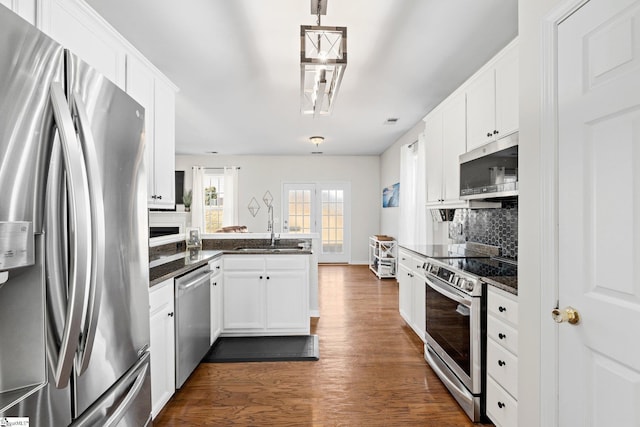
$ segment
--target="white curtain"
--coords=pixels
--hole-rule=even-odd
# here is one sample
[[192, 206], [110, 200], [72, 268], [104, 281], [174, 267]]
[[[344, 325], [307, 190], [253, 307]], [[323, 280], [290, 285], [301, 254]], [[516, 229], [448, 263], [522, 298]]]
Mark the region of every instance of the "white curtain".
[[427, 220], [426, 197], [426, 142], [422, 133], [417, 144], [417, 151], [415, 159], [415, 180], [416, 202], [414, 208], [415, 230], [414, 243], [417, 245], [423, 245], [427, 244]]
[[223, 226], [228, 226], [239, 225], [238, 200], [238, 167], [224, 167], [224, 190], [223, 213]]
[[422, 134], [420, 139], [412, 144], [408, 144], [401, 147], [400, 195], [400, 224], [398, 240], [400, 244], [423, 245], [427, 243], [426, 198], [426, 147]]
[[205, 233], [205, 225], [204, 221], [205, 217], [204, 206], [204, 178], [205, 168], [200, 166], [193, 166], [192, 169], [193, 173], [192, 188], [191, 222], [191, 227], [198, 227], [201, 233]]

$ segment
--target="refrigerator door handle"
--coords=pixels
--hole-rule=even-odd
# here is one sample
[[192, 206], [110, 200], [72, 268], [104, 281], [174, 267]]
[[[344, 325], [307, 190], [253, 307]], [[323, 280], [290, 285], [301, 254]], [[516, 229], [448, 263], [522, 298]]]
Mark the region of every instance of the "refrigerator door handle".
[[77, 96], [72, 96], [71, 102], [73, 115], [76, 119], [78, 135], [82, 146], [87, 173], [91, 212], [92, 257], [90, 286], [89, 290], [87, 311], [79, 347], [77, 368], [79, 374], [85, 372], [89, 364], [94, 342], [101, 303], [102, 290], [105, 279], [104, 275], [105, 257], [105, 215], [102, 182], [95, 142], [89, 125], [89, 121], [84, 102]]
[[[63, 330], [57, 355], [51, 354], [54, 359], [54, 376], [56, 388], [64, 388], [68, 384], [78, 344], [82, 325], [83, 311], [91, 273], [91, 223], [86, 171], [81, 148], [77, 139], [69, 108], [61, 84], [54, 81], [50, 88], [50, 98], [58, 131], [68, 190], [67, 194], [69, 229], [69, 270], [67, 303]], [[60, 197], [51, 197], [48, 202], [56, 212], [60, 212], [59, 204], [63, 202]], [[52, 257], [65, 257], [59, 250], [46, 252]], [[54, 262], [56, 267], [61, 263]]]

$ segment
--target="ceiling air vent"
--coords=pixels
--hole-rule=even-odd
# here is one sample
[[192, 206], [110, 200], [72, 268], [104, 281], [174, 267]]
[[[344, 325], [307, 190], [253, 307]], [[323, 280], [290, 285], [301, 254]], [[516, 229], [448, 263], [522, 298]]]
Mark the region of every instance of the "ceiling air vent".
[[386, 125], [393, 125], [397, 123], [399, 119], [397, 118], [393, 118], [393, 117], [391, 118], [387, 118], [384, 123]]

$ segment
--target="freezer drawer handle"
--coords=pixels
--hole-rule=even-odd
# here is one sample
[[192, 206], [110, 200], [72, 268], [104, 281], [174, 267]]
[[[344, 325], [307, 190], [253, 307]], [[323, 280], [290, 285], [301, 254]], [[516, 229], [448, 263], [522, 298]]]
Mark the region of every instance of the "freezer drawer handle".
[[121, 405], [107, 421], [104, 427], [109, 427], [116, 426], [129, 409], [142, 388], [149, 368], [149, 363], [145, 363], [143, 367], [137, 375], [137, 377], [133, 385], [127, 395], [123, 400]]
[[[91, 278], [91, 216], [87, 174], [81, 148], [76, 135], [69, 108], [61, 84], [54, 81], [50, 88], [50, 98], [58, 131], [60, 143], [52, 154], [52, 176], [56, 171], [59, 184], [66, 181], [60, 177], [65, 176], [68, 190], [66, 194], [69, 206], [67, 214], [70, 225], [68, 233], [69, 257], [62, 253], [63, 246], [56, 246], [56, 241], [52, 238], [47, 239], [47, 258], [46, 262], [49, 280], [48, 286], [53, 286], [59, 289], [68, 281], [64, 327], [53, 372], [56, 387], [63, 388], [68, 384], [75, 354], [79, 344], [78, 338], [81, 334], [83, 311], [86, 294]], [[63, 188], [53, 189], [53, 185], [47, 188], [47, 208], [51, 215], [47, 215], [47, 232], [66, 241], [62, 201], [65, 193]], [[64, 173], [58, 166], [61, 156], [64, 167]], [[69, 265], [69, 275], [64, 274]]]

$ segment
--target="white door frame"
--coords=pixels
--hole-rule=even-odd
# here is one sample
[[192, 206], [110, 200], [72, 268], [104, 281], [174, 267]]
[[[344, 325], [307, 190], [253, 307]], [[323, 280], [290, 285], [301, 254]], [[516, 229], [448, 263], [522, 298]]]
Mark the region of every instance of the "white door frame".
[[558, 400], [559, 392], [559, 356], [558, 329], [551, 317], [551, 310], [558, 306], [559, 293], [558, 232], [558, 150], [559, 146], [558, 133], [558, 84], [557, 77], [558, 25], [590, 0], [566, 0], [543, 19], [541, 35], [542, 55], [542, 75], [540, 147], [540, 175], [541, 183], [540, 206], [541, 229], [540, 238], [540, 265], [542, 266], [540, 274], [540, 381], [540, 425], [553, 427], [558, 426], [559, 414]]

